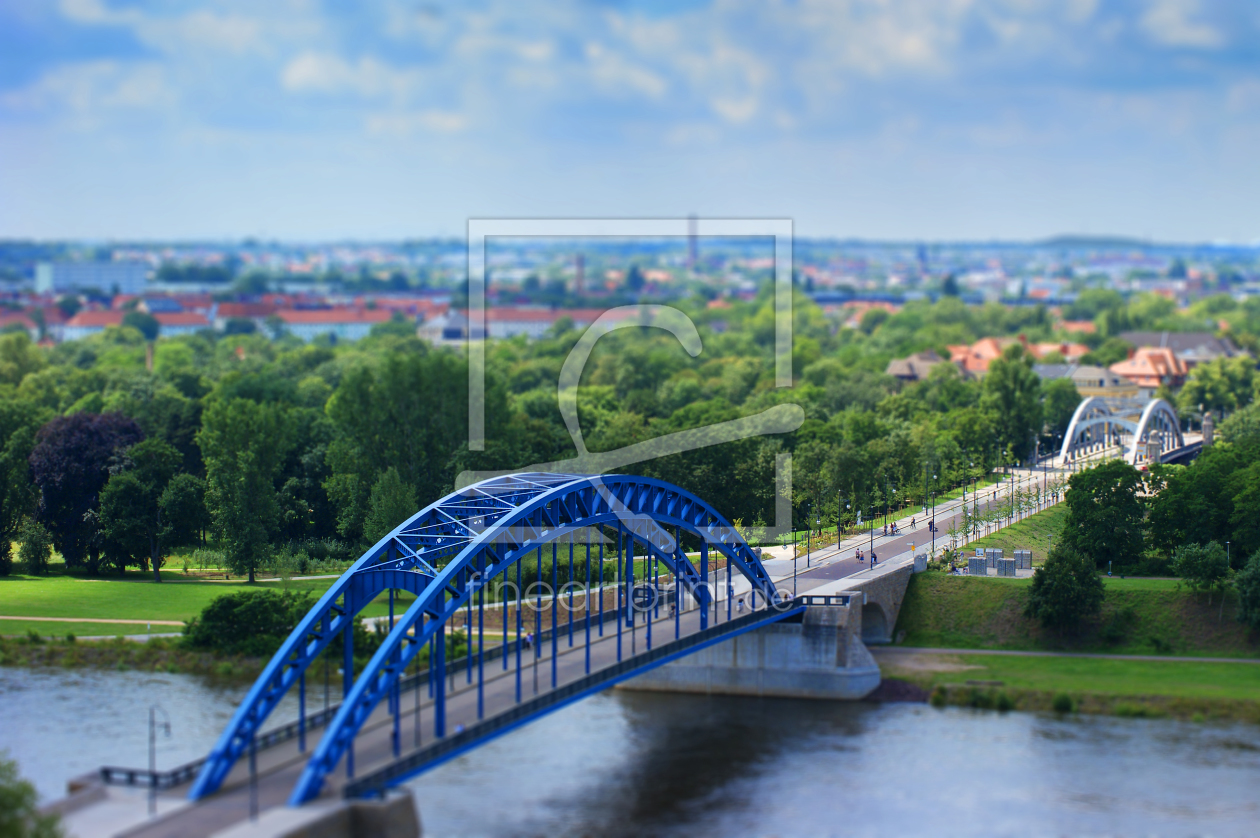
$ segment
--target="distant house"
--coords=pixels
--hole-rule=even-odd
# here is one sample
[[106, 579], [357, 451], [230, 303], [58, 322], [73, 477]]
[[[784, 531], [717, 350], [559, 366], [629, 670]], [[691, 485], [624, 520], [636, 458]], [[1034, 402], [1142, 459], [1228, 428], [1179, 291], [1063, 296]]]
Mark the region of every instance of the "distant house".
[[251, 320], [259, 330], [263, 329], [265, 321], [279, 310], [280, 306], [273, 302], [224, 302], [217, 304], [212, 311], [211, 316], [215, 330], [223, 331], [230, 320]]
[[1097, 325], [1092, 321], [1087, 320], [1075, 321], [1069, 321], [1065, 320], [1058, 323], [1058, 328], [1067, 333], [1088, 334], [1095, 334], [1097, 331]]
[[1139, 394], [1139, 388], [1129, 380], [1105, 368], [1090, 365], [1076, 366], [1069, 375], [1082, 397], [1099, 396], [1117, 398], [1136, 398]]
[[886, 370], [886, 374], [907, 382], [913, 382], [926, 380], [930, 373], [931, 369], [937, 365], [945, 362], [938, 354], [931, 350], [915, 353], [903, 359], [896, 359], [890, 362]]
[[33, 341], [39, 339], [39, 327], [31, 317], [25, 313], [13, 311], [0, 312], [0, 330], [11, 331], [16, 327], [20, 327], [25, 330]]
[[82, 339], [101, 332], [109, 326], [120, 326], [124, 315], [124, 311], [116, 310], [91, 310], [80, 312], [66, 322], [62, 330], [63, 340], [69, 341]]
[[35, 290], [41, 294], [58, 294], [77, 290], [92, 291], [109, 294], [118, 293], [135, 295], [143, 292], [151, 268], [147, 263], [136, 261], [83, 261], [42, 263], [36, 265]]
[[951, 354], [950, 360], [959, 365], [964, 372], [974, 376], [986, 374], [992, 361], [1000, 357], [1006, 345], [1010, 345], [1014, 341], [1008, 340], [1003, 341], [996, 338], [984, 338], [971, 345], [957, 345], [948, 347]]
[[374, 325], [387, 322], [392, 318], [392, 312], [388, 310], [344, 307], [337, 307], [320, 310], [282, 309], [275, 312], [290, 333], [308, 342], [322, 335], [331, 335], [340, 340], [355, 341], [367, 336]]
[[1139, 348], [1164, 348], [1172, 350], [1185, 364], [1187, 368], [1191, 369], [1198, 364], [1221, 358], [1230, 358], [1246, 354], [1229, 339], [1205, 332], [1135, 332], [1120, 333], [1119, 338]]
[[1110, 366], [1111, 371], [1129, 380], [1138, 386], [1142, 397], [1151, 398], [1160, 386], [1178, 387], [1184, 384], [1189, 367], [1173, 350], [1166, 347], [1144, 347], [1136, 350], [1130, 358]]
[[173, 336], [192, 333], [212, 328], [209, 319], [203, 314], [192, 312], [181, 311], [177, 312], [159, 312], [153, 313], [154, 318], [158, 321], [161, 326], [160, 334], [164, 336]]
[[1040, 359], [1056, 353], [1069, 362], [1076, 362], [1090, 351], [1089, 347], [1083, 344], [1062, 342], [1063, 343], [1040, 343], [1028, 345], [1028, 350], [1035, 358]]

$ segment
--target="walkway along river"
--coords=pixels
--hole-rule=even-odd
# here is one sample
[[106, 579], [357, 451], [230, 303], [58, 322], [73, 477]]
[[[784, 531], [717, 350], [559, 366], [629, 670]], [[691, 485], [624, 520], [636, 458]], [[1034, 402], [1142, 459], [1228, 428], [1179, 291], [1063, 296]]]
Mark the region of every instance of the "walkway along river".
[[[1002, 713], [910, 704], [887, 705], [723, 698], [613, 691], [573, 705], [412, 781], [427, 836], [588, 835], [950, 835], [1068, 834], [1255, 835], [1260, 816], [1260, 727], [1151, 720]], [[171, 715], [172, 737], [159, 740], [158, 767], [170, 767], [206, 752], [247, 687], [225, 687], [197, 676], [88, 670], [39, 670], [0, 667], [0, 739], [46, 798], [60, 795], [66, 778], [107, 763], [140, 767], [147, 763], [147, 707], [157, 702]], [[284, 706], [273, 720], [277, 723], [295, 717], [295, 707]]]

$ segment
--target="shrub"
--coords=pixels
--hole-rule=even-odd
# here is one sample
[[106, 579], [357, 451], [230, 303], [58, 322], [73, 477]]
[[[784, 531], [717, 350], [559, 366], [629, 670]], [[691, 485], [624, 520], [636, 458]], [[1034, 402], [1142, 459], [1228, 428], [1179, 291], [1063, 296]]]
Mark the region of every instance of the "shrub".
[[940, 708], [945, 707], [948, 702], [948, 695], [946, 690], [942, 685], [937, 685], [933, 690], [929, 698], [929, 703], [934, 707]]
[[1011, 698], [1004, 690], [998, 693], [995, 704], [996, 709], [1002, 712], [1010, 711], [1014, 709], [1014, 702]]
[[52, 550], [52, 537], [42, 524], [36, 521], [29, 521], [23, 527], [19, 534], [22, 543], [19, 549], [19, 558], [22, 564], [24, 572], [31, 575], [42, 575], [47, 573]]
[[1047, 628], [1063, 631], [1077, 628], [1082, 621], [1100, 611], [1104, 595], [1104, 585], [1097, 572], [1093, 561], [1072, 548], [1056, 545], [1043, 566], [1035, 571], [1025, 612], [1026, 616], [1039, 620]]
[[59, 824], [59, 818], [56, 814], [44, 815], [39, 812], [37, 791], [31, 783], [21, 778], [16, 762], [7, 757], [7, 752], [0, 752], [0, 836], [19, 838], [52, 838], [63, 834]]
[[65, 636], [65, 641], [68, 643], [75, 643], [77, 640], [75, 633], [67, 633]]
[[1207, 591], [1210, 600], [1212, 592], [1217, 589], [1223, 589], [1229, 575], [1229, 567], [1224, 548], [1218, 543], [1214, 541], [1205, 544], [1187, 544], [1177, 548], [1173, 554], [1173, 570], [1193, 591]]
[[1074, 707], [1074, 703], [1071, 697], [1063, 692], [1055, 695], [1052, 701], [1052, 707], [1055, 712], [1064, 714], [1073, 712]]
[[186, 642], [190, 647], [230, 654], [244, 654], [254, 656], [272, 655], [312, 605], [311, 596], [308, 592], [249, 590], [219, 596], [203, 609], [202, 613], [188, 622], [184, 630]]

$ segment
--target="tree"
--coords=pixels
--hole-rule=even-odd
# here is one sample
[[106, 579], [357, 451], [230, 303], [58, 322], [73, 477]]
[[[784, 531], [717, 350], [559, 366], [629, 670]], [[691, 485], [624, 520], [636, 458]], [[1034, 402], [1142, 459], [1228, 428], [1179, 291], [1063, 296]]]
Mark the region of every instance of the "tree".
[[26, 331], [22, 331], [0, 335], [0, 383], [18, 385], [27, 374], [38, 371], [46, 365], [45, 359], [38, 347], [34, 345]]
[[161, 511], [162, 526], [161, 537], [163, 543], [171, 547], [205, 543], [205, 531], [212, 525], [205, 503], [206, 482], [193, 474], [182, 473], [174, 476], [165, 487], [158, 501]]
[[958, 297], [960, 294], [959, 284], [956, 275], [950, 272], [945, 278], [942, 285], [942, 294], [946, 296]]
[[46, 415], [46, 411], [29, 400], [17, 398], [11, 393], [0, 393], [0, 440], [5, 440], [0, 447], [0, 575], [7, 575], [12, 568], [11, 546], [25, 520], [35, 512], [38, 493], [30, 477], [29, 457], [35, 445], [35, 436]]
[[1109, 460], [1099, 465], [1071, 476], [1065, 498], [1067, 509], [1062, 536], [1062, 545], [1091, 558], [1099, 568], [1110, 560], [1122, 567], [1139, 560], [1143, 550], [1142, 526], [1144, 514], [1140, 493], [1143, 488], [1141, 473], [1131, 466], [1119, 460]]
[[1202, 405], [1203, 409], [1227, 412], [1246, 407], [1254, 398], [1256, 379], [1254, 362], [1248, 355], [1232, 358], [1217, 358], [1212, 361], [1196, 365], [1190, 372], [1189, 376], [1178, 397], [1178, 406], [1183, 410], [1194, 410]]
[[161, 439], [148, 439], [133, 446], [124, 453], [122, 470], [113, 474], [100, 495], [100, 520], [106, 555], [113, 559], [121, 574], [127, 564], [135, 562], [143, 569], [151, 562], [155, 581], [161, 582], [162, 547], [161, 536], [163, 528], [160, 498], [179, 467], [182, 458], [174, 447]]
[[408, 518], [417, 512], [415, 489], [402, 481], [396, 468], [391, 466], [382, 473], [372, 488], [369, 500], [368, 511], [364, 524], [364, 537], [367, 542], [375, 543]]
[[97, 510], [99, 493], [109, 478], [109, 468], [119, 453], [142, 439], [142, 431], [133, 420], [118, 413], [93, 414], [84, 412], [55, 418], [38, 431], [36, 444], [29, 458], [32, 477], [39, 490], [38, 518], [52, 534], [54, 543], [69, 568], [84, 567], [92, 574], [98, 573], [99, 555], [96, 545], [96, 523], [85, 514]]
[[1194, 591], [1204, 591], [1208, 593], [1208, 599], [1210, 605], [1212, 591], [1223, 590], [1229, 577], [1229, 569], [1225, 549], [1218, 543], [1214, 541], [1205, 544], [1188, 544], [1177, 548], [1173, 553], [1173, 570]]
[[1062, 438], [1081, 400], [1080, 395], [1071, 379], [1060, 378], [1045, 381], [1042, 386], [1042, 393], [1044, 400], [1044, 415], [1045, 429], [1053, 441]]
[[207, 471], [206, 506], [210, 513], [214, 529], [224, 545], [228, 564], [236, 573], [246, 573], [252, 584], [256, 569], [264, 559], [279, 517], [279, 505], [274, 482], [292, 442], [286, 411], [282, 405], [262, 405], [244, 398], [214, 401], [203, 415], [203, 425], [198, 437]]
[[1042, 427], [1043, 409], [1040, 398], [1041, 381], [1032, 368], [1032, 359], [1018, 343], [1006, 348], [1001, 357], [992, 362], [984, 379], [984, 394], [981, 403], [995, 416], [999, 443], [1021, 460], [1028, 457], [1034, 436], [1040, 433]]
[[1047, 628], [1060, 631], [1073, 631], [1085, 619], [1099, 613], [1104, 596], [1104, 584], [1090, 558], [1066, 545], [1056, 545], [1044, 564], [1034, 574], [1025, 611], [1026, 616], [1036, 619]]
[[1239, 595], [1240, 603], [1239, 620], [1255, 631], [1260, 631], [1260, 551], [1254, 552], [1244, 567], [1235, 577], [1235, 586]]
[[19, 557], [24, 573], [31, 575], [46, 575], [52, 551], [52, 540], [47, 530], [38, 522], [33, 520], [27, 522], [20, 532], [21, 545], [19, 551]]
[[55, 814], [41, 814], [38, 805], [38, 794], [33, 784], [21, 778], [16, 762], [7, 757], [7, 752], [0, 752], [0, 836], [7, 838], [59, 838], [64, 834], [59, 824], [59, 816]]
[[132, 310], [123, 315], [122, 326], [134, 328], [142, 334], [147, 341], [155, 341], [160, 333], [161, 326], [157, 318], [150, 314], [136, 310]]
[[645, 284], [644, 274], [637, 264], [632, 264], [628, 271], [625, 283], [628, 290], [633, 293], [637, 293], [641, 291]]

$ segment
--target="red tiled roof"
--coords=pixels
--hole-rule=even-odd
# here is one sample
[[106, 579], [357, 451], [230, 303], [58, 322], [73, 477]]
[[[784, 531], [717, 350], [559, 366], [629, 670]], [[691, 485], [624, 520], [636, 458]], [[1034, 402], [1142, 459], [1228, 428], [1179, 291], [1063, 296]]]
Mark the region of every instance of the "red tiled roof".
[[225, 302], [219, 304], [216, 316], [220, 318], [265, 318], [276, 312], [279, 307], [270, 303], [255, 303]]
[[170, 313], [160, 313], [153, 315], [162, 326], [178, 326], [209, 327], [210, 323], [204, 314], [192, 312], [172, 312]]
[[107, 326], [120, 326], [125, 312], [114, 310], [93, 310], [91, 311], [82, 311], [77, 314], [66, 323], [66, 327], [88, 327], [103, 328]]
[[393, 313], [387, 309], [334, 308], [330, 309], [311, 310], [283, 309], [275, 312], [284, 322], [291, 324], [331, 324], [378, 323], [390, 321]]

